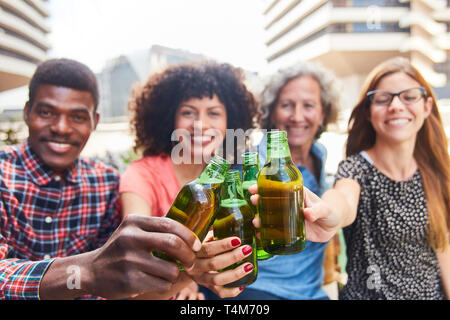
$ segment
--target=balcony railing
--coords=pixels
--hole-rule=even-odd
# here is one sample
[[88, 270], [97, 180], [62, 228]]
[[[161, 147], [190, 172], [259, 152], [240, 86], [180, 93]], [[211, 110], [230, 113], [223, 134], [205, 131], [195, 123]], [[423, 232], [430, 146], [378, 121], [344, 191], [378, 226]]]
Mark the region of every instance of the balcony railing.
[[334, 7], [366, 7], [370, 6], [391, 7], [410, 7], [410, 3], [408, 2], [401, 2], [398, 0], [331, 0], [331, 4], [332, 3]]
[[333, 33], [394, 33], [401, 32], [410, 33], [410, 27], [404, 28], [400, 28], [397, 22], [393, 23], [379, 23], [375, 24], [365, 23], [339, 23], [333, 24], [328, 27], [328, 32]]
[[327, 26], [316, 32], [312, 35], [300, 41], [295, 42], [294, 44], [286, 48], [275, 53], [267, 58], [269, 62], [274, 60], [279, 57], [307, 44], [327, 34], [346, 33], [350, 34], [367, 33], [410, 33], [410, 27], [404, 28], [400, 28], [397, 23], [381, 23], [373, 27], [364, 23], [336, 23]]

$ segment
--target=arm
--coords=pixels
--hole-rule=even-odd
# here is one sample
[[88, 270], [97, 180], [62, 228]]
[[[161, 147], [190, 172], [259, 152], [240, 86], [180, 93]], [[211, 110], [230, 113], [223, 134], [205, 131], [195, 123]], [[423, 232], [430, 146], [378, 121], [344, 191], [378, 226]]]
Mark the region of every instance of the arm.
[[358, 204], [359, 200], [360, 186], [355, 180], [346, 178], [337, 181], [335, 185], [332, 189], [326, 191], [320, 198], [305, 188], [305, 206], [304, 213], [306, 221], [307, 239], [314, 242], [325, 242], [330, 240], [340, 228], [350, 225], [356, 218]]
[[131, 192], [123, 192], [120, 196], [122, 206], [122, 210], [123, 218], [130, 214], [140, 214], [148, 216], [152, 215], [151, 207], [143, 198], [138, 195]]
[[14, 246], [8, 242], [9, 233], [8, 220], [8, 215], [5, 208], [2, 195], [0, 195], [0, 300], [9, 299], [39, 299], [39, 288], [40, 282], [46, 270], [51, 264], [53, 260], [33, 261], [28, 261], [15, 258], [14, 250]]
[[337, 228], [338, 229], [345, 227], [353, 223], [356, 218], [358, 205], [359, 201], [360, 191], [360, 185], [356, 181], [352, 179], [347, 178], [345, 179], [338, 180], [333, 188], [325, 192], [322, 196], [322, 200], [331, 208], [332, 208], [332, 212], [338, 216], [338, 220], [339, 222]]
[[447, 299], [450, 299], [450, 245], [444, 250], [437, 250], [437, 252], [436, 252], [440, 268], [441, 273], [441, 277], [444, 289]]
[[0, 233], [0, 300], [9, 299], [39, 299], [39, 286], [44, 273], [51, 264], [53, 260], [45, 260], [37, 262], [27, 261], [16, 259], [6, 259], [6, 255], [11, 248], [6, 242], [2, 235]]

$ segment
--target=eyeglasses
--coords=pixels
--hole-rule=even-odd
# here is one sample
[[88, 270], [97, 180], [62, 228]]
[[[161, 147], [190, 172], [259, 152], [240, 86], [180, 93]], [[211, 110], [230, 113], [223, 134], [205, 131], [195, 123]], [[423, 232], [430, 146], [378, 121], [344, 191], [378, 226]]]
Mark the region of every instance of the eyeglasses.
[[388, 106], [392, 101], [395, 96], [398, 96], [400, 100], [405, 104], [412, 104], [418, 101], [423, 97], [425, 97], [425, 93], [426, 91], [424, 87], [415, 87], [417, 88], [412, 88], [400, 91], [401, 92], [393, 93], [389, 92], [380, 90], [376, 90], [368, 92], [367, 96], [372, 104], [376, 106]]

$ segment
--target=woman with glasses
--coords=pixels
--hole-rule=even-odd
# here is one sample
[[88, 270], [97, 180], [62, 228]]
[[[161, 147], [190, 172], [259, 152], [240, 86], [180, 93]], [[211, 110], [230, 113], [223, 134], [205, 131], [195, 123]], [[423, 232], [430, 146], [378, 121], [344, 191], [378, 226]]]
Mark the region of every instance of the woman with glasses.
[[396, 58], [387, 61], [376, 67], [369, 76], [363, 88], [359, 101], [353, 109], [349, 122], [349, 131], [346, 149], [346, 158], [339, 165], [334, 188], [327, 191], [315, 205], [305, 211], [305, 215], [319, 216], [327, 212], [341, 221], [347, 246], [347, 263], [348, 283], [340, 292], [340, 299], [441, 299], [450, 298], [450, 257], [449, 240], [450, 206], [450, 163], [447, 142], [436, 100], [431, 88], [417, 70], [405, 58]]

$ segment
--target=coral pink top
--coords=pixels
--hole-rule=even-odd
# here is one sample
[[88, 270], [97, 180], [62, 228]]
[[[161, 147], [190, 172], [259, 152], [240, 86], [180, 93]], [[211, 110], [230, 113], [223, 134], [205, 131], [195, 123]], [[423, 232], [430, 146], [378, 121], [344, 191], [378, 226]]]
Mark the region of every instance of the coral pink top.
[[121, 177], [119, 193], [130, 192], [136, 194], [145, 200], [151, 207], [152, 216], [162, 217], [166, 215], [181, 188], [178, 183], [170, 156], [147, 156], [130, 164]]

